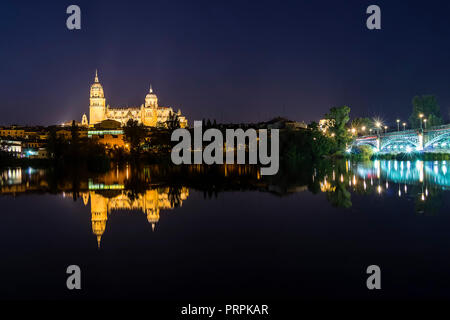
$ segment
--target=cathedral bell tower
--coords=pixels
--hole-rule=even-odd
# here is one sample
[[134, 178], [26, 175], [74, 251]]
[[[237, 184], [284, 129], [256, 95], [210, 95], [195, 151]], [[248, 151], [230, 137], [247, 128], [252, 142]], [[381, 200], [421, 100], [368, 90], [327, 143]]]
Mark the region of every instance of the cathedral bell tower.
[[106, 119], [106, 112], [104, 92], [101, 84], [99, 83], [97, 71], [96, 72], [94, 82], [91, 86], [90, 91], [90, 99], [89, 110], [90, 114], [89, 119], [89, 124], [92, 125], [100, 122]]
[[142, 123], [146, 126], [152, 126], [152, 127], [156, 126], [157, 122], [157, 118], [158, 100], [156, 95], [153, 91], [152, 87], [150, 84], [150, 88], [145, 98], [145, 102], [144, 107], [141, 112], [142, 112]]

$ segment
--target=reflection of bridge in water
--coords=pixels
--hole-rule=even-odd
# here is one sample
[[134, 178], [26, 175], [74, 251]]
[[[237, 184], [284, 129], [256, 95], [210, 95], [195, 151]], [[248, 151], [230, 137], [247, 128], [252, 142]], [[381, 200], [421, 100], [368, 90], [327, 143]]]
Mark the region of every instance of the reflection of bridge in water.
[[410, 130], [391, 132], [385, 134], [365, 136], [356, 138], [351, 146], [357, 146], [366, 145], [372, 147], [374, 151], [382, 153], [395, 153], [419, 151], [450, 153], [450, 124], [434, 127], [424, 130]]
[[384, 160], [376, 160], [367, 164], [361, 163], [356, 164], [356, 171], [358, 175], [363, 178], [373, 178], [382, 179], [390, 182], [413, 185], [414, 184], [426, 184], [444, 189], [450, 188], [450, 175], [448, 171], [448, 165], [446, 161], [420, 161], [422, 160], [410, 161]]
[[382, 179], [391, 182], [412, 185], [417, 184], [417, 185], [425, 183], [434, 187], [438, 187], [446, 190], [446, 189], [450, 188], [450, 175], [448, 171], [448, 165], [447, 161], [420, 161], [422, 160], [410, 161], [384, 160], [374, 160], [376, 161], [365, 163], [359, 163], [355, 165], [358, 176], [362, 178], [373, 178]]

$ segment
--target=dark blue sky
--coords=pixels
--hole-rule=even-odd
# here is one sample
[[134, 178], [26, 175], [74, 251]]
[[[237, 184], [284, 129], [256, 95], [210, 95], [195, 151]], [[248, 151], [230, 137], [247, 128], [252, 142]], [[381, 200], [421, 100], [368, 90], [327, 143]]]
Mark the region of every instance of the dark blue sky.
[[[379, 116], [390, 121], [409, 116], [412, 96], [419, 94], [436, 94], [445, 118], [449, 116], [450, 96], [450, 1], [444, 1], [277, 1], [127, 1], [2, 1], [0, 5], [0, 113], [0, 124], [50, 124], [72, 119], [80, 120], [83, 112], [88, 113], [89, 88], [97, 67], [107, 100], [111, 107], [142, 104], [151, 82], [162, 105], [181, 109], [190, 121], [205, 118], [215, 118], [219, 121], [247, 122], [265, 120], [278, 115], [305, 121], [318, 120], [331, 106], [350, 105], [354, 116]], [[366, 27], [366, 7], [377, 3], [382, 9], [382, 31], [369, 31]], [[66, 27], [66, 8], [71, 4], [79, 4], [82, 14], [81, 31], [69, 31]]]

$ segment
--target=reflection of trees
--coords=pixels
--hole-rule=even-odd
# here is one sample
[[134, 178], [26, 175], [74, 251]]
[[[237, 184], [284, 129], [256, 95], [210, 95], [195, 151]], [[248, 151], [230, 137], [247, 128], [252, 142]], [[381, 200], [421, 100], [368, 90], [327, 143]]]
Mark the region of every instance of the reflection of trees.
[[327, 198], [330, 203], [335, 207], [350, 208], [352, 205], [351, 198], [351, 194], [346, 188], [345, 184], [340, 182], [337, 182], [335, 186], [336, 186], [336, 188], [334, 192], [327, 192]]
[[[183, 187], [190, 188], [203, 192], [204, 198], [217, 198], [219, 193], [230, 191], [255, 191], [268, 192], [282, 196], [309, 189], [312, 193], [327, 192], [335, 190], [336, 194], [331, 194], [327, 197], [337, 206], [350, 207], [350, 195], [345, 189], [345, 183], [336, 184], [336, 178], [340, 176], [340, 170], [345, 170], [345, 165], [328, 161], [299, 163], [295, 166], [281, 166], [277, 175], [271, 176], [260, 176], [260, 167], [253, 165], [229, 165], [225, 166], [217, 165], [210, 166], [196, 165], [175, 166], [168, 164], [141, 165], [137, 164], [116, 166], [106, 173], [91, 173], [84, 167], [56, 167], [46, 170], [44, 175], [34, 181], [30, 181], [30, 189], [54, 193], [63, 192], [71, 192], [76, 201], [80, 193], [89, 190], [91, 184], [107, 189], [111, 186], [122, 186], [128, 198], [132, 201], [137, 200], [149, 190], [156, 188], [168, 188], [168, 199], [173, 207], [180, 206]], [[326, 182], [327, 188], [323, 188], [324, 178]]]
[[169, 189], [168, 194], [168, 198], [172, 207], [179, 207], [181, 203], [181, 187], [179, 186], [170, 186]]
[[141, 175], [142, 169], [139, 167], [134, 167], [132, 168], [130, 178], [125, 181], [124, 185], [126, 190], [127, 190], [127, 194], [128, 198], [132, 201], [139, 199], [139, 196], [145, 194], [145, 193], [148, 188], [148, 184], [145, 179], [143, 179]]

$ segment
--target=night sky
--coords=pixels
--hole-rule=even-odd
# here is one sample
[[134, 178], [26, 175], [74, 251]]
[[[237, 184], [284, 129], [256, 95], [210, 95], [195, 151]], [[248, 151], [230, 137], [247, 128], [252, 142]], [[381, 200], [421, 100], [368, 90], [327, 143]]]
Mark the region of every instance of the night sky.
[[[436, 94], [445, 120], [449, 118], [450, 100], [450, 1], [295, 1], [289, 2], [267, 1], [2, 1], [0, 5], [0, 124], [52, 124], [73, 119], [80, 121], [83, 113], [88, 113], [89, 91], [97, 67], [105, 91], [106, 101], [112, 107], [141, 105], [151, 83], [158, 96], [160, 105], [180, 108], [191, 123], [204, 117], [226, 122], [257, 122], [281, 115], [299, 121], [319, 120], [330, 107], [346, 104], [351, 107], [353, 116], [377, 116], [392, 122], [397, 118], [406, 119], [410, 114], [412, 96], [419, 94]], [[366, 28], [366, 7], [372, 4], [380, 5], [382, 14], [382, 30], [371, 31]], [[71, 31], [66, 28], [66, 7], [75, 3], [81, 7], [81, 30]]]

